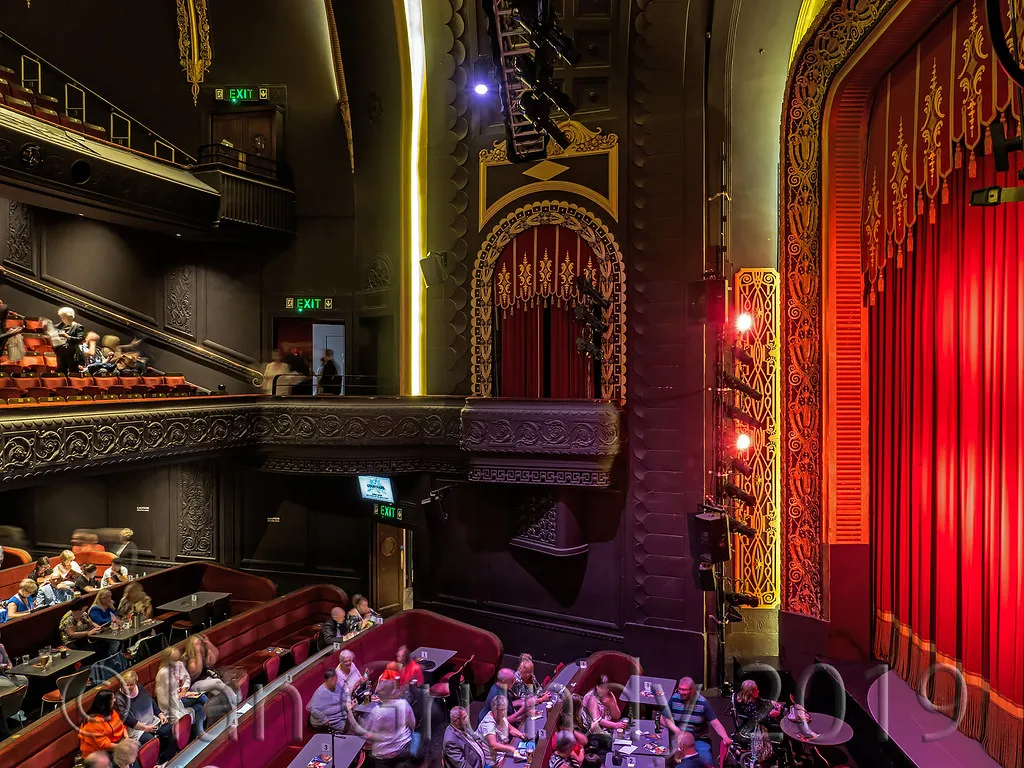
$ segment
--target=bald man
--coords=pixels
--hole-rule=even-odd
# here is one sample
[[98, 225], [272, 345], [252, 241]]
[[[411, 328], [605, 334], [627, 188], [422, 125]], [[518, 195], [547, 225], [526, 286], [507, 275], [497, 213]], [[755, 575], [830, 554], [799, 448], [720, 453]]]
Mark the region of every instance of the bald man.
[[682, 732], [680, 736], [678, 745], [675, 753], [671, 756], [667, 762], [667, 768], [703, 768], [712, 763], [705, 763], [699, 754], [695, 745], [696, 741], [692, 733], [686, 732]]

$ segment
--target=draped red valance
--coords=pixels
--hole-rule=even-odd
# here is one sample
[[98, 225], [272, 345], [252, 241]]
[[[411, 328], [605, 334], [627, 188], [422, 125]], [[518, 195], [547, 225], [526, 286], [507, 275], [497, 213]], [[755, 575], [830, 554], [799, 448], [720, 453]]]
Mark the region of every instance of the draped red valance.
[[597, 274], [593, 252], [589, 246], [581, 240], [579, 234], [557, 226], [540, 226], [516, 236], [504, 250], [495, 268], [495, 302], [502, 315], [519, 307], [541, 305], [546, 306], [552, 302], [562, 305], [580, 303], [581, 299], [575, 281], [580, 274], [596, 284]]
[[[1011, 83], [996, 60], [985, 21], [984, 0], [960, 0], [882, 81], [876, 94], [870, 118], [865, 182], [863, 263], [871, 303], [886, 287], [888, 269], [901, 267], [906, 254], [915, 248], [913, 226], [920, 215], [934, 225], [938, 206], [949, 204], [948, 176], [955, 168], [966, 168], [969, 179], [977, 175], [977, 153], [992, 151], [987, 126], [997, 119], [1004, 120], [1010, 134], [1016, 133], [1016, 120], [1007, 121], [1008, 115], [1019, 117], [1019, 106], [1012, 97]], [[1024, 1], [1016, 0], [1019, 42], [1006, 35], [1011, 49], [1024, 47]], [[1002, 0], [1006, 29], [1010, 29], [1009, 0]]]

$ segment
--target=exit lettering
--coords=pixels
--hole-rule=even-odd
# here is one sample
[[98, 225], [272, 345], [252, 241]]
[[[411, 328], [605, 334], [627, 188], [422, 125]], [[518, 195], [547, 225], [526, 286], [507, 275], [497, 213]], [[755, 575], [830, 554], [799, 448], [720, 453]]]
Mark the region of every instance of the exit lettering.
[[322, 300], [319, 298], [296, 298], [296, 311], [317, 310], [321, 309]]
[[231, 88], [229, 91], [229, 99], [233, 101], [240, 100], [253, 100], [254, 89], [248, 88]]

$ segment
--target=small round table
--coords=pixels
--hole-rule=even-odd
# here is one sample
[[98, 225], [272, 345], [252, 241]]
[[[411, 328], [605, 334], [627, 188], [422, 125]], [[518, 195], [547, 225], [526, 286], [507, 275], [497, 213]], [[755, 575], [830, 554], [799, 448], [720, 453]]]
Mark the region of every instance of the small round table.
[[[810, 723], [802, 723], [794, 722], [784, 715], [781, 720], [781, 728], [785, 734], [797, 742], [814, 746], [836, 746], [844, 744], [852, 739], [854, 734], [851, 726], [844, 721], [823, 713], [809, 713]], [[812, 738], [808, 738], [805, 731], [811, 730], [818, 735]]]

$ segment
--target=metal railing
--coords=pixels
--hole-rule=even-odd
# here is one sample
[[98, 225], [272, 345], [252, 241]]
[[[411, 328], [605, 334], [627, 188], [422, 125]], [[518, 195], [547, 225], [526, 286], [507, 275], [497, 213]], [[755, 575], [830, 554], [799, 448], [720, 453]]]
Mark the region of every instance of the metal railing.
[[283, 164], [259, 155], [242, 151], [235, 147], [220, 143], [202, 145], [199, 149], [198, 160], [198, 166], [213, 165], [226, 167], [261, 177], [282, 180], [285, 176]]
[[335, 376], [323, 377], [317, 374], [292, 373], [274, 375], [271, 385], [271, 396], [278, 397], [288, 396], [293, 397], [314, 397], [393, 395], [397, 394], [392, 378], [367, 375], [346, 374]]

